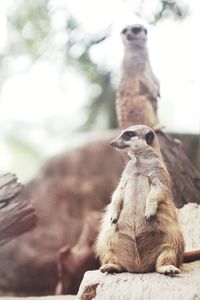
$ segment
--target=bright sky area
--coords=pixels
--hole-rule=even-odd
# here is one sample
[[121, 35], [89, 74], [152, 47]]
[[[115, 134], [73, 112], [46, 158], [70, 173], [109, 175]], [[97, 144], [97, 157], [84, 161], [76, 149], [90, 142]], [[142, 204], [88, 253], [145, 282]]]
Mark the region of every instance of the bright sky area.
[[[175, 132], [200, 133], [200, 60], [199, 56], [200, 50], [200, 2], [195, 0], [185, 1], [190, 10], [190, 15], [182, 22], [176, 22], [171, 19], [167, 19], [154, 26], [149, 26], [141, 19], [130, 13], [130, 8], [137, 7], [138, 1], [125, 2], [118, 0], [103, 0], [99, 1], [89, 0], [76, 0], [66, 1], [50, 0], [50, 6], [55, 7], [64, 5], [69, 7], [74, 16], [80, 21], [88, 34], [101, 32], [111, 25], [111, 36], [104, 42], [94, 48], [91, 53], [94, 60], [98, 62], [99, 66], [104, 65], [109, 70], [113, 70], [118, 79], [123, 51], [119, 34], [124, 25], [139, 22], [146, 24], [149, 29], [149, 49], [153, 68], [161, 83], [161, 98], [159, 102], [159, 115], [161, 123], [165, 125], [168, 131]], [[61, 61], [56, 64], [46, 60], [39, 61], [25, 72], [19, 72], [4, 83], [0, 96], [0, 121], [7, 123], [17, 120], [36, 123], [55, 115], [61, 116], [69, 120], [70, 128], [74, 128], [82, 122], [82, 107], [86, 104], [87, 96], [87, 87], [81, 77], [67, 68], [64, 76], [60, 77]], [[6, 13], [13, 4], [14, 0], [0, 0], [0, 52], [5, 46], [7, 37], [6, 24]], [[65, 25], [65, 11], [64, 10], [53, 16], [52, 23], [55, 28], [62, 31]], [[158, 0], [147, 1], [144, 9], [144, 17], [150, 19]], [[13, 62], [13, 68], [20, 71], [25, 69], [29, 62], [26, 57], [20, 57]], [[65, 43], [65, 35], [59, 34], [56, 43]], [[9, 167], [9, 158], [6, 163], [3, 169]]]

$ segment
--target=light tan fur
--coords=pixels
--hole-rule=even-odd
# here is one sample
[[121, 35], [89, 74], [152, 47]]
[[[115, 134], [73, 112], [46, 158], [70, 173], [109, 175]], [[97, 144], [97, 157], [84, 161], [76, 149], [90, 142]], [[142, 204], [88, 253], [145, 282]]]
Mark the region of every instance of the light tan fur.
[[184, 249], [184, 241], [177, 218], [175, 207], [172, 198], [170, 178], [160, 152], [158, 141], [153, 130], [144, 125], [136, 125], [123, 130], [119, 136], [110, 144], [116, 148], [127, 152], [131, 159], [126, 166], [119, 183], [115, 191], [103, 217], [100, 232], [97, 239], [96, 248], [102, 266], [99, 270], [110, 273], [126, 271], [131, 272], [150, 272], [155, 270], [159, 273], [174, 275], [181, 271], [177, 268], [181, 265]]
[[[120, 127], [125, 128], [131, 125], [140, 124], [144, 124], [152, 127], [157, 126], [158, 122], [157, 113], [157, 99], [159, 95], [159, 82], [152, 70], [149, 58], [148, 50], [146, 45], [147, 39], [147, 31], [144, 26], [136, 24], [137, 25], [125, 27], [121, 34], [122, 40], [124, 47], [124, 57], [122, 65], [122, 73], [117, 93], [116, 106], [118, 121]], [[139, 32], [136, 31], [138, 27]]]

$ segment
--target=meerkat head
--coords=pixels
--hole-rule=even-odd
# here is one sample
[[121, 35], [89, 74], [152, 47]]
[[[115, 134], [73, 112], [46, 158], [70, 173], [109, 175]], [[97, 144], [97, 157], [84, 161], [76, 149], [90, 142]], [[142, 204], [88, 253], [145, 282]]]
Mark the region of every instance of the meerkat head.
[[124, 130], [122, 130], [119, 136], [111, 142], [111, 146], [115, 147], [116, 149], [124, 151], [131, 155], [131, 154], [135, 154], [141, 152], [146, 149], [149, 148], [159, 149], [158, 141], [154, 132], [151, 128], [145, 125], [134, 125], [136, 126], [131, 126]]
[[147, 30], [143, 25], [139, 24], [134, 24], [136, 25], [129, 25], [124, 28], [121, 32], [121, 36], [124, 46], [128, 48], [134, 48], [135, 46], [140, 47], [144, 47], [146, 46], [147, 36]]

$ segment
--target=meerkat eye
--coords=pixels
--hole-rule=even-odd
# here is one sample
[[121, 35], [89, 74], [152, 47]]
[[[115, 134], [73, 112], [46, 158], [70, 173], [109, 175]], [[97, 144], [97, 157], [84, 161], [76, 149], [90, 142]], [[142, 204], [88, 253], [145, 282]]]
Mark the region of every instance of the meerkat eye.
[[148, 32], [146, 28], [144, 30], [145, 34], [146, 36]]
[[153, 132], [151, 131], [149, 131], [145, 136], [146, 141], [148, 145], [152, 145], [152, 143], [154, 139], [155, 136]]
[[127, 28], [124, 28], [121, 32], [121, 34], [126, 34], [127, 30]]
[[136, 136], [136, 133], [133, 131], [127, 131], [123, 133], [122, 138], [127, 141], [131, 139], [132, 137]]
[[141, 32], [142, 28], [140, 27], [132, 27], [131, 30], [134, 34], [139, 34], [137, 33]]

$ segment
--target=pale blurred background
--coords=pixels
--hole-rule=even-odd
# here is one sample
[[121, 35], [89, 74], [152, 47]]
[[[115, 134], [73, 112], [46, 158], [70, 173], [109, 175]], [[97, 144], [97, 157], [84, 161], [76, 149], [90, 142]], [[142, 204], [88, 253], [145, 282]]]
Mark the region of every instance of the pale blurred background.
[[124, 25], [139, 22], [145, 23], [149, 30], [149, 48], [153, 68], [161, 83], [161, 98], [159, 102], [159, 117], [168, 132], [200, 135], [200, 2], [193, 0], [182, 1], [142, 0], [129, 1], [117, 0], [33, 0], [0, 0], [0, 7], [0, 158], [0, 173], [11, 171], [16, 173], [21, 181], [25, 182], [34, 176], [44, 161], [53, 155], [72, 148], [92, 139], [105, 135], [106, 130], [117, 127], [114, 109], [115, 92], [120, 72], [120, 67], [123, 51], [119, 34]]

